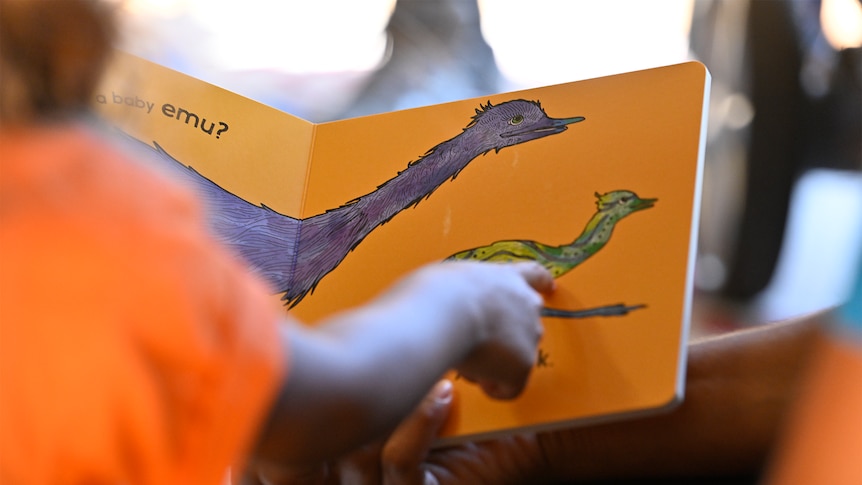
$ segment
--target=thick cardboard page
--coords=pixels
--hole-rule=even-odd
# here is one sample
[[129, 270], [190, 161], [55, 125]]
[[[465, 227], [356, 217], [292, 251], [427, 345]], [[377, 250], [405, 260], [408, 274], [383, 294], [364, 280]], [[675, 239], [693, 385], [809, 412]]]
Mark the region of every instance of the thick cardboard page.
[[[412, 268], [501, 241], [509, 253], [523, 254], [526, 247], [540, 247], [548, 254], [580, 254], [557, 279], [558, 290], [545, 304], [567, 316], [544, 318], [546, 329], [534, 374], [523, 396], [511, 402], [494, 402], [456, 375], [455, 407], [440, 444], [527, 429], [543, 429], [622, 418], [668, 408], [682, 400], [710, 76], [703, 65], [695, 62], [389, 113], [314, 125], [187, 77], [132, 58], [126, 59], [151, 80], [154, 72], [171, 80], [137, 92], [156, 103], [184, 103], [226, 121], [231, 128], [217, 140], [163, 114], [158, 125], [141, 122], [154, 115], [135, 114], [136, 123], [126, 119], [131, 108], [102, 104], [101, 111], [138, 139], [156, 141], [176, 158], [248, 202], [268, 206], [302, 222], [302, 241], [315, 232], [365, 219], [385, 206], [388, 216], [346, 239], [332, 234], [325, 244], [300, 241], [292, 274], [315, 274], [304, 281], [291, 278], [279, 288], [289, 287], [290, 312], [306, 323], [366, 301]], [[565, 130], [542, 129], [542, 136], [499, 149], [493, 145], [510, 134], [484, 132], [482, 145], [474, 138], [483, 123], [504, 112], [510, 132], [526, 125], [539, 108], [531, 102], [540, 102], [543, 117], [565, 120]], [[619, 304], [628, 311], [624, 315], [571, 318], [573, 312]], [[311, 254], [338, 248], [323, 267]], [[625, 203], [637, 208], [617, 211], [613, 223], [600, 216]], [[379, 195], [399, 183], [398, 197]], [[116, 77], [105, 86], [121, 85]], [[234, 144], [226, 154], [224, 140]]]

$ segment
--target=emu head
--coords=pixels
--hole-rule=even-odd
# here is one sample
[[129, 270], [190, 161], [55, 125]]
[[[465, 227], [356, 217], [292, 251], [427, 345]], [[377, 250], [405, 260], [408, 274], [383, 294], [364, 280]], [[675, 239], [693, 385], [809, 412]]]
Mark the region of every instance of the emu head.
[[488, 104], [480, 106], [471, 122], [464, 130], [474, 132], [483, 139], [482, 146], [498, 151], [503, 148], [547, 136], [563, 132], [567, 129], [567, 125], [583, 121], [585, 117], [578, 117], [558, 119], [548, 117], [538, 101], [519, 100], [506, 101], [497, 105]]
[[603, 194], [595, 193], [597, 200], [596, 204], [599, 211], [604, 212], [611, 212], [621, 217], [637, 211], [653, 207], [657, 199], [653, 198], [649, 199], [641, 199], [633, 192], [625, 190], [618, 190]]

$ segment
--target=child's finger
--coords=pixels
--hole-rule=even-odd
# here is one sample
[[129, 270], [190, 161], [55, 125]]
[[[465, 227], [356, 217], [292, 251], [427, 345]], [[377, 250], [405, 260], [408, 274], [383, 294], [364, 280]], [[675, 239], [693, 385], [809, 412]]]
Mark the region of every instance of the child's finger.
[[548, 270], [538, 263], [534, 262], [521, 262], [512, 264], [532, 288], [541, 293], [546, 294], [552, 293], [556, 285], [554, 278]]

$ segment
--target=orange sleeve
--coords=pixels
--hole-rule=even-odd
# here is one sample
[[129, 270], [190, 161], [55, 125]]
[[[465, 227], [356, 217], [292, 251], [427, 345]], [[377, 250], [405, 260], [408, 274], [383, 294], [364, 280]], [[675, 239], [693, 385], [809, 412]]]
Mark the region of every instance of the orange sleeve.
[[0, 438], [0, 483], [31, 484], [102, 483], [166, 484], [217, 484], [223, 478], [228, 464], [248, 449], [285, 375], [285, 360], [276, 325], [281, 311], [265, 287], [209, 238], [195, 204], [186, 194], [139, 169], [106, 160], [83, 142], [62, 138], [50, 155], [57, 159], [80, 150], [87, 157], [40, 173], [38, 160], [19, 174], [7, 164], [17, 153], [4, 145], [0, 189]]

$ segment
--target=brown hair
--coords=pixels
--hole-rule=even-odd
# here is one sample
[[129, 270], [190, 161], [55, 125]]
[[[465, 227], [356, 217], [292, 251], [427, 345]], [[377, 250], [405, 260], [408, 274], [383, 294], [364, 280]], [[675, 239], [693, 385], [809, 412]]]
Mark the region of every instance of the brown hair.
[[111, 51], [116, 32], [113, 7], [96, 0], [0, 0], [0, 123], [25, 123], [77, 113], [89, 105]]

